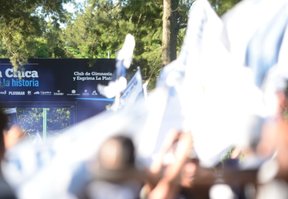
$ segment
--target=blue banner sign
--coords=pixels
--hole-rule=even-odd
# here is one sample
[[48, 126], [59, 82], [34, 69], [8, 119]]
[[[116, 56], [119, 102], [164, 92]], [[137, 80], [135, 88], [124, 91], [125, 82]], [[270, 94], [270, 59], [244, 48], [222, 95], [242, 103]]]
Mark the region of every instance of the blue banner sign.
[[[30, 59], [27, 64], [15, 71], [8, 59], [0, 59], [0, 102], [2, 106], [8, 110], [12, 108], [18, 111], [14, 111], [17, 117], [13, 116], [14, 119], [23, 126], [27, 125], [27, 118], [32, 117], [32, 120], [38, 121], [35, 115], [43, 114], [40, 116], [48, 119], [44, 125], [51, 129], [52, 123], [57, 123], [52, 117], [65, 118], [67, 119], [66, 126], [58, 127], [54, 130], [60, 129], [83, 120], [106, 110], [106, 107], [113, 103], [113, 99], [109, 99], [101, 95], [97, 90], [97, 84], [107, 85], [110, 80], [115, 69], [115, 59]], [[50, 128], [48, 122], [51, 121]], [[29, 124], [33, 126], [32, 122]]]

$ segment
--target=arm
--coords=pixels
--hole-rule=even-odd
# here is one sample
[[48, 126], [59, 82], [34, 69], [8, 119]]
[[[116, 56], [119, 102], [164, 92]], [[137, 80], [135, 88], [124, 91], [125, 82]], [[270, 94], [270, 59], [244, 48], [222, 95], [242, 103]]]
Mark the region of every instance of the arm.
[[[191, 132], [187, 132], [175, 131], [168, 135], [164, 144], [162, 148], [160, 157], [152, 167], [151, 173], [152, 172], [156, 171], [156, 175], [159, 175], [159, 170], [163, 169], [162, 160], [164, 159], [164, 155], [170, 150], [174, 150], [175, 160], [166, 167], [164, 174], [160, 179], [154, 186], [148, 183], [148, 187], [146, 186], [148, 192], [149, 198], [167, 198], [172, 197], [177, 192], [178, 186], [178, 179], [180, 175], [182, 169], [188, 159], [192, 149], [192, 137]], [[175, 148], [175, 144], [178, 146]]]

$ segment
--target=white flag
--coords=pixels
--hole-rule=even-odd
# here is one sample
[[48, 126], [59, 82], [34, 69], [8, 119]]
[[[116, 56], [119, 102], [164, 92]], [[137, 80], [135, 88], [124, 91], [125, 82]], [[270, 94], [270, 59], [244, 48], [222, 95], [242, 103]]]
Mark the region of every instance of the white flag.
[[257, 88], [254, 83], [251, 71], [236, 62], [227, 47], [227, 40], [224, 33], [224, 24], [214, 11], [208, 1], [204, 0], [196, 0], [190, 9], [188, 25], [181, 52], [177, 60], [176, 60], [164, 68], [161, 74], [158, 86], [167, 88], [168, 98], [158, 138], [157, 146], [159, 146], [166, 134], [168, 129], [173, 128], [182, 128], [191, 130], [194, 138], [195, 151], [199, 158], [202, 165], [208, 167], [213, 166], [218, 163], [232, 146], [238, 145], [245, 146], [250, 144], [252, 119], [254, 115], [262, 115], [263, 102], [262, 94]]
[[106, 97], [111, 98], [121, 94], [120, 93], [127, 87], [126, 70], [129, 68], [132, 61], [133, 52], [135, 45], [135, 41], [134, 36], [130, 35], [132, 34], [127, 34], [122, 48], [120, 50], [117, 55], [116, 63], [116, 67], [111, 81], [109, 82], [107, 86], [106, 86], [99, 84], [97, 88], [98, 88], [99, 92]]

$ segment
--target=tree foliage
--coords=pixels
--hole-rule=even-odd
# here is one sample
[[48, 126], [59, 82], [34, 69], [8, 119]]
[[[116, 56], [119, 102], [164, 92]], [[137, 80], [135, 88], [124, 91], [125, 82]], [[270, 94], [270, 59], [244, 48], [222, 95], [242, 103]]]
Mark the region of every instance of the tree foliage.
[[[62, 58], [66, 57], [75, 58], [114, 58], [123, 43], [126, 34], [130, 33], [135, 36], [136, 44], [131, 70], [134, 71], [139, 65], [144, 79], [151, 79], [152, 83], [150, 87], [154, 86], [155, 80], [160, 71], [163, 66], [161, 58], [162, 54], [162, 30], [163, 0], [85, 0], [85, 4], [79, 7], [74, 15], [69, 15], [63, 8], [63, 3], [72, 2], [74, 0], [57, 0], [53, 1], [43, 0], [27, 0], [23, 1], [17, 0], [0, 0], [1, 5], [0, 10], [0, 57], [9, 57], [15, 66], [20, 65], [26, 61], [28, 57]], [[172, 10], [175, 15], [177, 42], [177, 47], [176, 52], [178, 52], [182, 44], [188, 17], [188, 11], [194, 0], [173, 0], [177, 2], [177, 8]], [[220, 15], [241, 0], [209, 0], [219, 15]], [[61, 23], [65, 25], [60, 26]]]
[[[147, 1], [131, 0], [106, 1], [94, 0], [89, 0], [83, 12], [78, 14], [76, 19], [67, 25], [65, 32], [66, 49], [71, 56], [76, 57], [98, 58], [115, 57], [117, 52], [123, 43], [126, 34], [131, 33], [136, 38], [136, 45], [134, 53], [133, 62], [131, 70], [135, 70], [137, 66], [140, 66], [144, 79], [155, 79], [159, 71], [162, 67], [161, 57], [162, 49], [162, 43], [161, 39], [162, 29], [162, 11], [163, 7], [162, 0]], [[189, 4], [186, 2], [192, 2], [185, 0], [186, 4], [181, 4], [177, 10], [178, 15], [177, 20], [179, 29], [184, 27], [183, 25], [187, 19], [187, 12], [189, 8]]]
[[36, 38], [43, 36], [42, 32], [43, 33], [47, 27], [46, 21], [49, 18], [53, 26], [57, 27], [60, 23], [65, 21], [65, 15], [66, 11], [63, 9], [62, 4], [71, 1], [69, 0], [57, 0], [53, 1], [41, 0], [24, 0], [26, 1], [18, 0], [0, 0], [0, 29], [1, 41], [0, 39], [1, 47], [1, 57], [9, 57], [13, 65], [16, 67], [26, 62], [27, 58], [32, 56], [36, 53], [34, 49], [35, 45], [37, 42]]
[[[68, 24], [64, 34], [65, 40], [65, 47], [68, 53], [71, 57], [82, 58], [102, 58], [110, 56], [115, 58], [115, 52], [125, 37], [125, 32], [129, 32], [132, 24], [127, 21], [121, 20], [120, 15], [120, 7], [113, 4], [108, 1], [90, 1], [82, 13], [79, 13], [76, 19]], [[118, 28], [122, 26], [127, 28]]]

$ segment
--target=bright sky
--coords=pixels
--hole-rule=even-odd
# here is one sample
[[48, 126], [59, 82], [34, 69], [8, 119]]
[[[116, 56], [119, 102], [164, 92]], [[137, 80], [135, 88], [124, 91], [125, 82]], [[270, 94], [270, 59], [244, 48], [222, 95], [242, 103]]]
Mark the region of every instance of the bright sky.
[[[73, 13], [77, 10], [76, 9], [73, 3], [69, 2], [71, 3], [64, 4], [64, 6], [63, 6], [68, 12]], [[74, 1], [78, 4], [82, 4], [83, 5], [86, 0], [76, 0]]]

